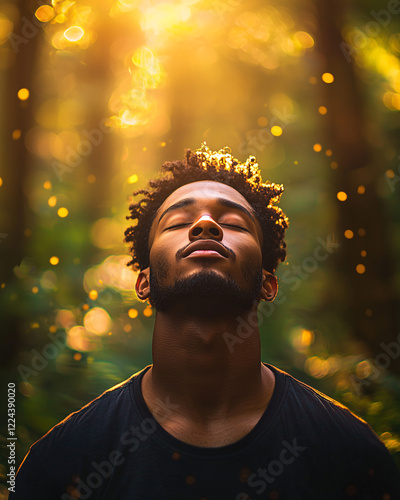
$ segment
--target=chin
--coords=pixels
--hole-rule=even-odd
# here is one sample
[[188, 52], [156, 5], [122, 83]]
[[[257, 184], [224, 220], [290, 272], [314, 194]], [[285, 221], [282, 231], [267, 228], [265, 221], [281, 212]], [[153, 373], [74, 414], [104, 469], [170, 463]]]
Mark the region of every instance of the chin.
[[257, 272], [249, 289], [243, 289], [229, 276], [225, 276], [214, 270], [207, 269], [195, 272], [186, 277], [177, 279], [172, 285], [165, 286], [159, 282], [155, 273], [150, 270], [150, 284], [152, 301], [156, 310], [165, 313], [177, 308], [198, 315], [216, 315], [239, 314], [251, 309], [258, 303], [261, 289], [262, 272]]

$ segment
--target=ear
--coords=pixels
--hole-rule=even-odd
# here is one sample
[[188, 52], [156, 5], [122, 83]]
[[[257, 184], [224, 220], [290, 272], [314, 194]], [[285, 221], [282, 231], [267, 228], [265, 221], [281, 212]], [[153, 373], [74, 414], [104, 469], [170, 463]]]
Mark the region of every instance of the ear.
[[148, 267], [140, 272], [137, 279], [135, 286], [135, 290], [137, 295], [139, 299], [144, 301], [145, 300], [149, 298], [150, 294], [150, 280], [149, 276], [150, 272], [150, 268]]
[[260, 297], [264, 300], [267, 301], [273, 301], [277, 295], [278, 289], [278, 283], [277, 279], [275, 275], [263, 269], [262, 273], [263, 275], [263, 279]]

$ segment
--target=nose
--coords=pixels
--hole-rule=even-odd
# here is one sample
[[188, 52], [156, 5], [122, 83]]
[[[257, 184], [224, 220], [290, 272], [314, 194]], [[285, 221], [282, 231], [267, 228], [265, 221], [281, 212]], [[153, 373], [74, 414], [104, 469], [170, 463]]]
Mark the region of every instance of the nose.
[[223, 233], [222, 229], [215, 220], [211, 217], [207, 215], [203, 215], [190, 227], [189, 232], [189, 239], [192, 241], [199, 239], [213, 239], [219, 241], [221, 241], [223, 237]]

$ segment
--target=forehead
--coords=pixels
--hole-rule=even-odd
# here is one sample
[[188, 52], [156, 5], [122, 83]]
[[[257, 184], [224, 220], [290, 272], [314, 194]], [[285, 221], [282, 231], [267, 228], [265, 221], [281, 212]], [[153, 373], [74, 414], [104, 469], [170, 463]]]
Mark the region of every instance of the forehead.
[[212, 201], [221, 198], [228, 199], [241, 205], [252, 213], [253, 213], [253, 209], [246, 199], [235, 189], [227, 185], [214, 181], [196, 181], [182, 186], [173, 192], [163, 203], [158, 210], [158, 216], [166, 209], [170, 206], [186, 198], [192, 198], [204, 201]]

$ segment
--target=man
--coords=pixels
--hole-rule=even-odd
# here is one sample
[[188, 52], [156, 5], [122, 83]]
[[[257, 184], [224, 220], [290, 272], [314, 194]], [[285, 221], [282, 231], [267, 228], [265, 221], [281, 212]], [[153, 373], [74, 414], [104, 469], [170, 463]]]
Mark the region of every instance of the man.
[[[129, 264], [139, 271], [136, 287], [138, 297], [151, 303], [156, 310], [153, 338], [153, 363], [68, 417], [32, 446], [17, 475], [14, 499], [136, 499], [140, 500], [351, 499], [400, 499], [399, 475], [389, 453], [369, 426], [343, 406], [267, 363], [261, 363], [259, 330], [252, 319], [260, 301], [272, 301], [277, 293], [276, 267], [286, 256], [284, 236], [289, 221], [276, 205], [283, 190], [281, 185], [263, 183], [254, 156], [241, 164], [225, 150], [213, 152], [204, 144], [198, 152], [187, 151], [186, 160], [163, 164], [165, 176], [150, 182], [150, 190], [137, 191], [145, 198], [130, 206], [131, 216], [138, 223], [125, 231], [126, 241], [132, 243], [132, 259]], [[247, 339], [238, 336], [238, 328], [247, 324]]]

